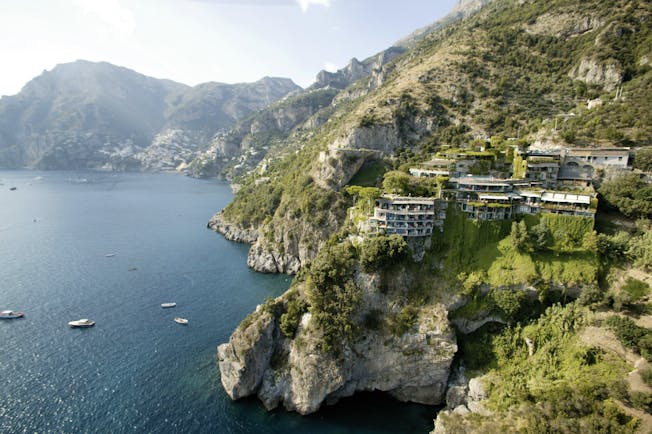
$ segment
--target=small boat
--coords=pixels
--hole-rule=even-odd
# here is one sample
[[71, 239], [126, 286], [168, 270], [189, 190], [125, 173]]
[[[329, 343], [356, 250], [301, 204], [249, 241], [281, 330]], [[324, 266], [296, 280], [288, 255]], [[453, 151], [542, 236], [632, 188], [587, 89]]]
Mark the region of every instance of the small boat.
[[87, 319], [79, 319], [81, 320], [71, 321], [67, 324], [72, 327], [75, 328], [79, 328], [90, 327], [95, 325], [95, 322], [91, 320]]
[[188, 319], [177, 317], [173, 319], [175, 320], [174, 321], [179, 324], [186, 325], [189, 323]]
[[109, 253], [105, 254], [105, 258], [106, 256], [107, 258], [116, 256], [116, 254], [114, 253]]
[[129, 267], [128, 270], [129, 272], [136, 271], [137, 269], [137, 267]]
[[17, 190], [17, 187], [9, 187], [11, 188], [8, 190], [13, 191]]
[[5, 310], [0, 312], [0, 319], [12, 319], [24, 317], [24, 313], [22, 312], [18, 312], [9, 310]]
[[161, 306], [163, 308], [172, 308], [176, 306], [176, 303], [174, 302], [169, 302], [165, 303], [162, 303]]

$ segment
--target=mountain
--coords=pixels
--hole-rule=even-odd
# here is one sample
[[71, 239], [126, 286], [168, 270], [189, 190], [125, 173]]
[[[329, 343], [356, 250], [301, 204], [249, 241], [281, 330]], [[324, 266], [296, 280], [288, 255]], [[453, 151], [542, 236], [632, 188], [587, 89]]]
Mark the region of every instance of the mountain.
[[216, 132], [229, 127], [253, 111], [257, 110], [300, 88], [288, 79], [266, 78], [251, 84], [234, 84], [208, 83], [192, 87], [166, 80], [155, 79], [105, 62], [95, 63], [81, 60], [72, 63], [59, 65], [29, 82], [17, 95], [0, 98], [0, 167], [36, 167], [44, 169], [110, 168], [115, 170], [138, 169], [173, 169], [184, 161], [190, 161], [198, 149], [208, 144]]
[[237, 124], [229, 131], [216, 137], [208, 148], [192, 162], [189, 168], [189, 175], [197, 177], [218, 177], [233, 179], [246, 173], [254, 168], [267, 154], [274, 155], [276, 149], [284, 149], [288, 137], [295, 129], [307, 127], [312, 128], [326, 121], [329, 115], [324, 109], [332, 110], [336, 106], [344, 101], [360, 97], [372, 91], [381, 85], [393, 70], [392, 60], [406, 52], [407, 48], [434, 31], [464, 18], [476, 11], [491, 0], [462, 0], [447, 16], [403, 39], [385, 50], [361, 61], [353, 57], [347, 66], [333, 72], [322, 70], [317, 73], [315, 81], [311, 86]]
[[[490, 221], [459, 215], [457, 206], [446, 205], [444, 226], [429, 236], [406, 240], [399, 235], [370, 234], [370, 214], [384, 210], [373, 205], [380, 195], [399, 192], [412, 202], [446, 192], [448, 176], [422, 180], [410, 175], [409, 169], [432, 160], [437, 154], [493, 156], [498, 166], [519, 161], [518, 153], [531, 144], [540, 147], [627, 146], [641, 157], [652, 133], [652, 67], [652, 7], [649, 1], [563, 0], [493, 0], [471, 14], [479, 4], [463, 2], [470, 15], [411, 37], [402, 52], [365, 75], [364, 62], [354, 62], [340, 74], [322, 76], [330, 93], [320, 109], [269, 142], [257, 165], [238, 178], [239, 189], [232, 203], [209, 220], [208, 226], [232, 240], [251, 244], [247, 264], [260, 272], [297, 274], [287, 293], [256, 308], [217, 350], [222, 385], [233, 399], [255, 394], [268, 409], [280, 406], [304, 414], [359, 391], [380, 390], [406, 401], [449, 405], [437, 423], [437, 432], [633, 432], [649, 410], [650, 388], [632, 380], [652, 358], [649, 306], [652, 263], [650, 223], [611, 216], [598, 205], [598, 234], [592, 218], [551, 213]], [[610, 182], [608, 170], [596, 170], [596, 184], [606, 196], [618, 190], [626, 203], [650, 204], [649, 174], [639, 173]], [[558, 194], [586, 194], [588, 203], [596, 203], [594, 186], [584, 185], [577, 191]], [[408, 204], [393, 210], [414, 211]], [[418, 225], [417, 215], [404, 223]], [[264, 138], [264, 124], [255, 133]]]

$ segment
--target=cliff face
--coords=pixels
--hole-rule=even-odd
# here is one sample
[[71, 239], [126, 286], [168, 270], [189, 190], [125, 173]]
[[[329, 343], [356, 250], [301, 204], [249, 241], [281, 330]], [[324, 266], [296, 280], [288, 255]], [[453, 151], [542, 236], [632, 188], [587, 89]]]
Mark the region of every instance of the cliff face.
[[[323, 351], [321, 344], [324, 335], [310, 312], [303, 313], [294, 338], [288, 338], [282, 334], [279, 319], [270, 308], [260, 306], [234, 333], [228, 343], [218, 346], [218, 361], [223, 385], [232, 400], [256, 394], [269, 410], [282, 404], [286, 409], [305, 414], [317, 411], [323, 403], [331, 404], [358, 391], [387, 391], [399, 400], [439, 405], [444, 400], [450, 365], [457, 349], [454, 331], [448, 321], [446, 305], [434, 304], [421, 308], [418, 313], [418, 321], [405, 332], [393, 333], [385, 327], [365, 327], [357, 337], [346, 343], [338, 355]], [[395, 298], [379, 290], [379, 276], [359, 274], [357, 280], [362, 289], [363, 296], [355, 315], [361, 321], [374, 312], [391, 312], [397, 310]], [[276, 300], [276, 309], [286, 307], [291, 296], [287, 294]]]

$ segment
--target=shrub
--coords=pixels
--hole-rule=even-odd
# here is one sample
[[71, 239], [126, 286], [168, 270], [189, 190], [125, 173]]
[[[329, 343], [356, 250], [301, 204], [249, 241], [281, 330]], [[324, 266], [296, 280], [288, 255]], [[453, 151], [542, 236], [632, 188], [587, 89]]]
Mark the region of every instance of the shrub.
[[648, 148], [644, 149], [641, 149], [636, 152], [633, 164], [635, 168], [645, 171], [652, 171], [652, 148]]
[[649, 361], [652, 361], [652, 331], [639, 326], [630, 318], [613, 315], [607, 319], [606, 323], [614, 332], [619, 341], [626, 347], [640, 354]]
[[652, 269], [652, 229], [648, 228], [640, 235], [631, 239], [629, 243], [629, 247], [627, 250], [627, 254], [632, 257], [635, 265], [650, 270]]
[[390, 330], [395, 336], [399, 337], [406, 333], [407, 331], [417, 323], [418, 315], [418, 308], [408, 305], [403, 308], [398, 314], [393, 316], [392, 320], [390, 322]]
[[652, 186], [650, 186], [635, 173], [631, 173], [624, 176], [603, 183], [599, 190], [600, 193], [604, 198], [608, 205], [617, 209], [623, 214], [630, 217], [647, 217], [652, 216]]
[[649, 386], [652, 387], [652, 368], [648, 367], [645, 368], [640, 370], [639, 369], [639, 374], [644, 382]]
[[630, 235], [622, 230], [613, 235], [599, 234], [597, 240], [597, 248], [598, 252], [602, 258], [610, 262], [617, 263], [621, 262], [627, 259], [627, 253], [630, 247], [629, 246]]
[[633, 303], [638, 302], [648, 294], [650, 288], [648, 284], [642, 281], [629, 277], [628, 277], [625, 283], [626, 284], [622, 286], [621, 290], [626, 293], [629, 297], [629, 301]]
[[335, 237], [327, 242], [310, 266], [307, 278], [307, 292], [310, 309], [314, 319], [323, 332], [322, 351], [339, 354], [342, 344], [355, 335], [357, 328], [352, 318], [359, 305], [361, 297], [360, 290], [352, 279], [353, 268], [355, 263], [355, 250], [350, 242], [338, 243]]
[[583, 306], [588, 306], [602, 303], [605, 298], [605, 292], [596, 285], [591, 285], [584, 288], [581, 293], [577, 300], [578, 303]]
[[300, 322], [302, 315], [308, 310], [308, 305], [305, 300], [301, 299], [298, 295], [290, 299], [287, 304], [287, 309], [285, 313], [280, 316], [280, 328], [284, 336], [288, 338], [293, 338]]
[[408, 247], [406, 242], [401, 235], [394, 235], [366, 238], [360, 246], [360, 263], [366, 271], [375, 271], [392, 265], [404, 259], [407, 255], [408, 251]]

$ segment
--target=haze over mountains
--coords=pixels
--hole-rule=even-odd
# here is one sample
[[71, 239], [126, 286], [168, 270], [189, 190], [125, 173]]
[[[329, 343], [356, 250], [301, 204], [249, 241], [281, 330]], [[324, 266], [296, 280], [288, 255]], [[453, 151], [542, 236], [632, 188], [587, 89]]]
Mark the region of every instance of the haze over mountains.
[[[0, 167], [5, 168], [138, 170], [185, 170], [194, 159], [190, 172], [195, 176], [213, 176], [232, 177], [252, 168], [262, 159], [275, 140], [282, 139], [320, 110], [330, 105], [336, 94], [364, 77], [371, 77], [369, 89], [377, 87], [387, 73], [382, 67], [431, 32], [470, 14], [491, 0], [461, 0], [457, 7], [445, 18], [415, 32], [386, 50], [362, 61], [353, 58], [349, 64], [336, 72], [320, 71], [313, 85], [304, 91], [289, 79], [266, 77], [254, 83], [227, 84], [212, 82], [190, 87], [180, 83], [148, 77], [131, 70], [104, 62], [96, 63], [82, 60], [57, 66], [51, 71], [46, 71], [26, 84], [19, 94], [0, 98]], [[296, 94], [286, 102], [278, 101], [291, 94]]]
[[192, 87], [171, 81], [151, 78], [128, 69], [103, 62], [97, 63], [80, 60], [75, 62], [59, 65], [51, 71], [46, 71], [25, 85], [19, 94], [0, 98], [0, 167], [12, 168], [29, 167], [44, 169], [77, 169], [98, 168], [116, 170], [158, 170], [173, 169], [192, 159], [196, 151], [207, 144], [216, 132], [229, 127], [253, 111], [260, 109], [300, 88], [289, 79], [266, 77], [254, 83], [238, 84], [207, 83]]

